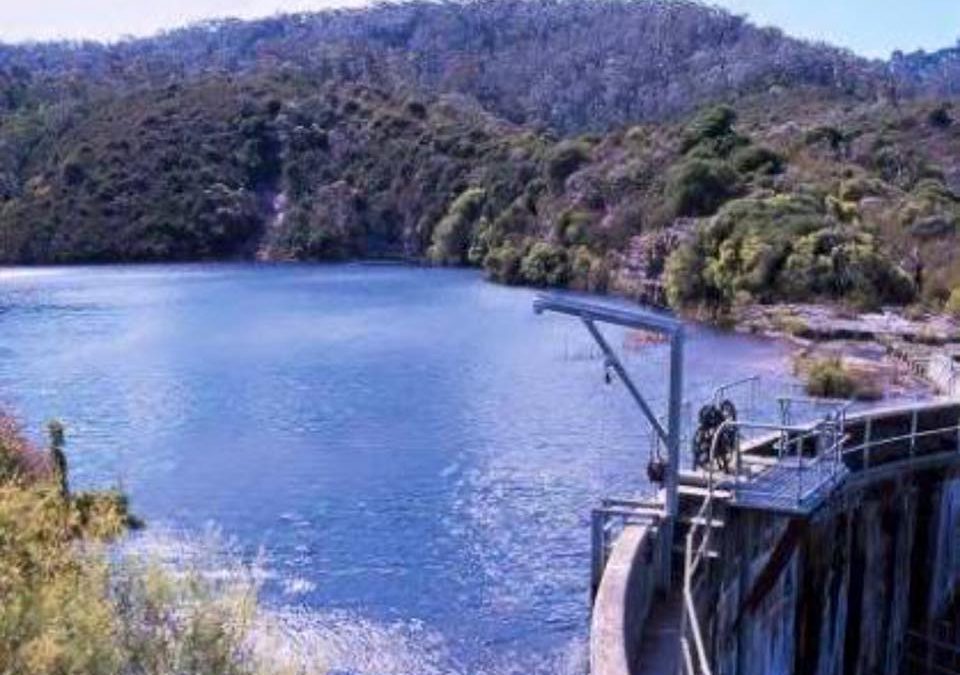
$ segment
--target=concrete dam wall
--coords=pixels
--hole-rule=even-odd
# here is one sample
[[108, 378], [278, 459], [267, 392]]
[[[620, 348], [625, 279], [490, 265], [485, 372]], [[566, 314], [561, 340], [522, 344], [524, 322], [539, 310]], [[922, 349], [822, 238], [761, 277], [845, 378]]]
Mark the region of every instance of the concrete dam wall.
[[709, 638], [714, 673], [758, 674], [789, 673], [808, 675], [899, 674], [904, 664], [908, 630], [924, 634], [942, 617], [955, 593], [960, 570], [956, 548], [960, 518], [960, 482], [956, 470], [930, 470], [894, 477], [861, 489], [847, 489], [838, 494], [809, 521], [746, 510], [730, 518], [710, 589], [697, 599]]
[[[943, 619], [956, 610], [960, 584], [960, 403], [943, 402], [862, 415], [847, 420], [840, 478], [831, 480], [807, 509], [745, 507], [746, 500], [737, 501], [738, 485], [731, 485], [728, 498], [717, 499], [708, 521], [718, 527], [710, 534], [710, 556], [697, 568], [695, 584], [683, 584], [690, 557], [682, 552], [685, 533], [702, 519], [703, 489], [681, 492], [680, 526], [671, 560], [674, 584], [670, 594], [655, 592], [657, 526], [628, 524], [611, 549], [612, 554], [599, 582], [593, 611], [591, 666], [593, 675], [632, 675], [637, 673], [674, 673], [684, 662], [681, 636], [689, 633], [692, 622], [704, 657], [698, 659], [688, 640], [687, 672], [756, 675], [894, 675], [899, 673], [959, 672], [954, 670], [925, 670], [944, 661], [934, 645], [945, 638]], [[677, 605], [683, 588], [688, 588], [695, 610], [683, 621], [689, 632], [663, 630], [664, 609]], [[776, 455], [774, 437], [755, 442], [743, 450], [758, 457]]]

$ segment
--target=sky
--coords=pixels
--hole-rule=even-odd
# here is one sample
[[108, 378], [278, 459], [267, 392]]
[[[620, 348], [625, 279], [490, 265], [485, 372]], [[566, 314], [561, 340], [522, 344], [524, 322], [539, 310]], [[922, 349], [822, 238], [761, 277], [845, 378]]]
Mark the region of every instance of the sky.
[[[775, 25], [796, 36], [833, 43], [869, 57], [887, 57], [894, 50], [912, 51], [919, 48], [930, 50], [955, 45], [960, 37], [960, 0], [713, 0], [717, 4], [740, 14], [745, 14], [761, 25]], [[367, 0], [0, 0], [0, 40], [10, 42], [66, 38], [81, 39], [114, 40], [124, 36], [141, 36], [204, 19], [227, 17], [251, 18], [266, 16], [282, 11], [308, 11], [334, 7], [363, 6]]]

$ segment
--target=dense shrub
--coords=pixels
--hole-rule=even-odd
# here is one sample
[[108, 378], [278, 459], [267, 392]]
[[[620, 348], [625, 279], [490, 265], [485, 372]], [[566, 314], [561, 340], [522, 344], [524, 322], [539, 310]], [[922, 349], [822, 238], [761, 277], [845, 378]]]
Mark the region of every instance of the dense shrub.
[[565, 141], [557, 145], [550, 153], [547, 159], [547, 174], [554, 189], [561, 190], [565, 180], [589, 160], [589, 146], [581, 141]]
[[279, 675], [286, 672], [318, 673], [322, 665], [283, 659], [256, 649], [252, 641], [256, 604], [256, 586], [246, 578], [214, 580], [196, 570], [180, 569], [174, 572], [115, 552], [108, 557], [103, 546], [122, 535], [129, 522], [125, 500], [114, 493], [64, 494], [58, 480], [29, 471], [40, 451], [29, 447], [9, 418], [0, 416], [0, 466], [19, 468], [0, 477], [0, 667], [4, 673], [39, 675], [165, 675], [170, 672], [185, 675]]
[[890, 186], [880, 180], [864, 176], [847, 179], [842, 181], [839, 189], [838, 196], [843, 202], [858, 202], [867, 197], [882, 197], [887, 196], [890, 192]]
[[484, 267], [490, 279], [507, 284], [517, 284], [523, 281], [521, 274], [521, 261], [523, 257], [522, 249], [509, 242], [505, 242], [489, 252], [484, 260]]
[[732, 197], [736, 195], [740, 188], [740, 178], [736, 171], [726, 162], [714, 160], [687, 159], [670, 170], [666, 197], [674, 214], [678, 216], [701, 216], [713, 214], [719, 206]]
[[847, 399], [853, 397], [857, 388], [854, 380], [845, 369], [840, 359], [820, 359], [806, 366], [806, 391], [810, 396], [826, 398]]
[[502, 235], [487, 218], [481, 217], [478, 221], [473, 234], [467, 254], [467, 260], [469, 264], [476, 266], [482, 266], [485, 259], [491, 250], [500, 244], [502, 240]]
[[733, 149], [735, 143], [731, 142], [735, 135], [733, 126], [737, 119], [737, 112], [729, 106], [720, 105], [705, 109], [695, 116], [684, 132], [682, 140], [682, 151], [686, 153], [703, 144], [711, 147], [719, 156], [723, 156]]
[[524, 281], [535, 286], [562, 286], [569, 280], [570, 270], [567, 252], [564, 248], [542, 241], [533, 244], [523, 258], [520, 267], [521, 274]]
[[481, 213], [485, 198], [484, 190], [477, 188], [470, 188], [458, 196], [451, 205], [446, 216], [438, 223], [432, 234], [432, 243], [427, 255], [435, 262], [443, 264], [463, 264], [467, 262], [467, 256], [473, 234], [473, 227]]
[[930, 125], [934, 127], [943, 129], [949, 127], [953, 124], [953, 119], [950, 113], [950, 108], [945, 104], [937, 106], [930, 111], [927, 118]]
[[557, 220], [555, 227], [555, 235], [558, 241], [567, 246], [571, 246], [584, 243], [591, 237], [590, 227], [595, 218], [591, 213], [574, 209], [570, 209], [563, 212]]
[[761, 146], [750, 145], [739, 148], [732, 154], [731, 163], [740, 173], [776, 174], [782, 171], [784, 163], [783, 157], [771, 149]]
[[718, 306], [721, 300], [715, 287], [707, 283], [705, 279], [706, 255], [698, 243], [686, 243], [671, 254], [667, 260], [664, 277], [668, 303], [674, 308], [683, 308], [701, 304], [711, 306]]
[[882, 302], [904, 303], [913, 298], [914, 288], [908, 276], [879, 251], [874, 240], [867, 234], [832, 221], [817, 201], [811, 197], [782, 195], [769, 198], [736, 200], [728, 204], [704, 227], [699, 230], [696, 241], [686, 245], [672, 255], [667, 267], [667, 287], [670, 300], [676, 306], [699, 304], [728, 307], [743, 293], [762, 302], [782, 298], [800, 300], [831, 299], [872, 306]]
[[804, 375], [806, 392], [813, 397], [840, 399], [875, 400], [882, 398], [883, 392], [878, 382], [869, 373], [856, 371], [846, 366], [840, 357], [826, 358], [800, 361], [797, 365]]
[[944, 308], [948, 313], [957, 318], [960, 318], [960, 287], [952, 289], [946, 301]]
[[807, 145], [815, 145], [824, 143], [834, 150], [838, 150], [850, 142], [850, 136], [841, 130], [831, 126], [817, 126], [807, 131], [804, 138]]
[[960, 218], [960, 201], [942, 181], [929, 179], [918, 181], [900, 208], [898, 214], [901, 224], [910, 229], [911, 234], [920, 237], [942, 236], [953, 233]]
[[800, 238], [794, 243], [778, 282], [785, 296], [799, 299], [820, 298], [843, 299], [863, 309], [874, 309], [884, 302], [904, 304], [913, 299], [915, 292], [911, 279], [878, 250], [869, 235], [837, 228], [831, 228], [814, 232]]
[[869, 161], [869, 167], [882, 179], [903, 189], [908, 189], [919, 181], [928, 178], [942, 181], [943, 177], [942, 171], [937, 165], [933, 164], [914, 147], [898, 143], [887, 137], [879, 137], [876, 142], [874, 149]]
[[573, 250], [570, 268], [570, 286], [579, 290], [594, 292], [605, 292], [608, 286], [610, 271], [605, 259], [593, 252], [586, 246], [578, 246]]

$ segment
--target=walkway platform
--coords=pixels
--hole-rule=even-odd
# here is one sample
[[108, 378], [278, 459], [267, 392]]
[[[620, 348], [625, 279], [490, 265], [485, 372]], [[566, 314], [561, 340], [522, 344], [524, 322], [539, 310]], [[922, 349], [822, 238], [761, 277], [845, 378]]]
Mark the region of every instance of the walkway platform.
[[734, 508], [749, 509], [803, 516], [808, 515], [820, 507], [835, 487], [845, 480], [850, 470], [842, 463], [824, 462], [805, 458], [801, 460], [795, 457], [781, 459], [752, 477], [737, 484], [733, 497], [728, 503]]
[[[803, 458], [802, 465], [795, 456], [779, 459], [768, 459], [754, 464], [737, 478], [724, 474], [714, 474], [715, 486], [711, 496], [733, 508], [759, 510], [794, 516], [807, 516], [820, 507], [834, 489], [845, 481], [851, 470], [842, 463]], [[705, 499], [710, 492], [706, 487], [710, 479], [707, 473], [702, 471], [688, 472], [680, 473], [681, 497]]]

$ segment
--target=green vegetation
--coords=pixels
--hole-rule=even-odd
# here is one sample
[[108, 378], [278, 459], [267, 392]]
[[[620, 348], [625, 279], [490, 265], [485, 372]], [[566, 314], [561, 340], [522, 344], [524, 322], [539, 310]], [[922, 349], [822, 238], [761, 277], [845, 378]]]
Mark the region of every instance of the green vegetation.
[[748, 140], [736, 133], [734, 126], [738, 116], [736, 111], [729, 106], [720, 105], [706, 109], [694, 117], [683, 132], [681, 149], [684, 154], [702, 157], [727, 157], [735, 150], [747, 144]]
[[960, 288], [954, 288], [951, 292], [945, 304], [945, 311], [957, 318], [960, 318]]
[[857, 387], [854, 380], [843, 366], [841, 360], [835, 358], [818, 360], [806, 365], [806, 390], [809, 395], [817, 397], [847, 399], [853, 397]]
[[436, 262], [447, 264], [463, 264], [467, 262], [467, 256], [474, 224], [480, 215], [485, 199], [485, 193], [483, 189], [472, 188], [466, 190], [452, 203], [446, 216], [437, 224], [432, 234], [432, 244], [428, 252], [429, 257]]
[[[173, 574], [156, 565], [127, 556], [107, 555], [106, 547], [132, 525], [124, 498], [115, 492], [65, 493], [65, 465], [29, 446], [11, 418], [0, 415], [0, 661], [3, 673], [39, 675], [166, 675], [173, 673], [188, 675], [280, 675], [291, 672], [316, 673], [317, 667], [299, 670], [257, 650], [252, 639], [256, 626], [256, 589], [253, 584], [216, 581], [186, 568]], [[56, 456], [63, 443], [62, 426], [52, 425], [51, 448]]]
[[700, 227], [694, 240], [671, 257], [666, 273], [667, 291], [672, 303], [678, 306], [705, 304], [716, 310], [728, 309], [739, 298], [767, 302], [779, 299], [844, 301], [861, 306], [872, 307], [885, 302], [902, 304], [912, 300], [914, 290], [911, 280], [881, 252], [873, 236], [866, 232], [837, 222], [812, 195], [777, 195], [770, 197], [738, 199], [725, 205], [716, 216]]
[[671, 170], [668, 188], [668, 197], [672, 212], [678, 216], [701, 216], [713, 214], [719, 206], [739, 192], [739, 177], [736, 171], [726, 162], [715, 160], [695, 158], [682, 162]]
[[923, 179], [918, 182], [910, 192], [898, 213], [901, 224], [916, 238], [941, 238], [954, 233], [960, 218], [960, 199], [939, 180]]
[[809, 360], [801, 359], [797, 365], [805, 380], [805, 387], [808, 394], [815, 397], [839, 399], [875, 400], [882, 398], [882, 392], [874, 378], [863, 372], [856, 371], [849, 367], [839, 358], [824, 358]]
[[483, 262], [485, 268], [489, 277], [496, 281], [507, 284], [517, 284], [522, 282], [521, 270], [522, 252], [513, 244], [506, 242], [490, 250]]
[[743, 174], [757, 173], [762, 174], [776, 174], [782, 171], [784, 163], [783, 157], [778, 153], [766, 147], [749, 145], [737, 149], [732, 155], [731, 162], [736, 170]]
[[214, 259], [339, 260], [357, 257], [411, 257], [442, 265], [474, 265], [502, 283], [628, 292], [654, 287], [678, 309], [706, 308], [717, 317], [739, 303], [823, 300], [863, 308], [916, 301], [939, 310], [960, 282], [960, 138], [949, 101], [874, 103], [840, 91], [816, 88], [759, 93], [738, 98], [736, 106], [708, 106], [676, 122], [653, 122], [564, 138], [541, 126], [507, 122], [462, 97], [321, 76], [307, 69], [263, 67], [229, 73], [202, 70], [172, 83], [129, 74], [136, 86], [103, 87], [83, 80], [57, 91], [59, 105], [51, 105], [52, 82], [0, 76], [0, 260], [15, 263]]
[[[661, 271], [670, 302], [680, 308], [704, 306], [721, 313], [736, 303], [826, 299], [862, 307], [911, 301], [917, 293], [943, 302], [960, 279], [960, 266], [943, 242], [957, 236], [960, 201], [942, 177], [910, 177], [937, 174], [922, 143], [907, 145], [896, 134], [949, 132], [949, 125], [881, 124], [857, 117], [844, 128], [812, 124], [798, 143], [770, 136], [755, 107], [743, 121], [730, 106], [710, 107], [680, 126], [650, 125], [588, 138], [560, 141], [425, 97], [413, 101], [368, 87], [315, 83], [291, 73], [284, 77], [210, 78], [118, 96], [97, 94], [53, 122], [45, 108], [23, 109], [0, 119], [1, 154], [16, 151], [18, 171], [6, 174], [7, 195], [0, 203], [0, 260], [23, 262], [200, 259], [261, 255], [282, 259], [333, 259], [377, 255], [424, 255], [438, 264], [476, 264], [498, 282], [617, 290], [631, 237], [671, 227], [676, 217], [699, 219], [692, 236], [679, 246], [660, 247], [646, 269]], [[893, 252], [912, 250], [938, 263], [908, 277]], [[843, 159], [854, 138], [866, 148], [861, 158]], [[273, 213], [275, 196], [285, 195], [285, 212]], [[915, 116], [929, 115], [929, 107], [917, 106]]]
[[589, 146], [582, 142], [566, 141], [558, 144], [549, 154], [547, 161], [547, 174], [555, 190], [562, 191], [564, 182], [568, 177], [589, 160]]
[[565, 284], [569, 277], [570, 272], [567, 253], [563, 248], [546, 242], [537, 242], [531, 246], [521, 262], [520, 269], [523, 279], [528, 283], [538, 286], [559, 286]]
[[935, 127], [943, 129], [952, 125], [954, 121], [949, 106], [945, 104], [941, 104], [932, 109], [929, 113], [927, 118], [929, 124]]

